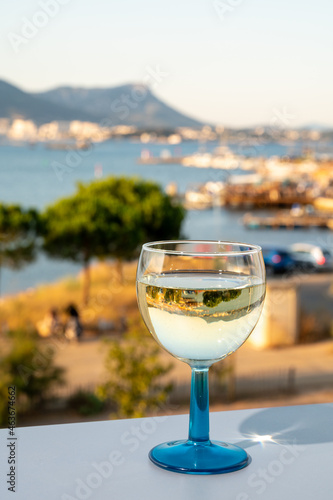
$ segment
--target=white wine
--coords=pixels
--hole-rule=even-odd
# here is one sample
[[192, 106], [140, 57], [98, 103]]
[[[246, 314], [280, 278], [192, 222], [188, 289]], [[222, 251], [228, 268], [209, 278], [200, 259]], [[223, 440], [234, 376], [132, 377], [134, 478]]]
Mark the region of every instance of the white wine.
[[147, 327], [155, 338], [166, 350], [179, 359], [186, 361], [202, 361], [219, 360], [234, 352], [238, 347], [244, 343], [254, 328], [260, 315], [265, 295], [265, 283], [259, 277], [227, 272], [207, 271], [198, 271], [194, 270], [145, 275], [137, 284], [138, 299], [140, 310]]

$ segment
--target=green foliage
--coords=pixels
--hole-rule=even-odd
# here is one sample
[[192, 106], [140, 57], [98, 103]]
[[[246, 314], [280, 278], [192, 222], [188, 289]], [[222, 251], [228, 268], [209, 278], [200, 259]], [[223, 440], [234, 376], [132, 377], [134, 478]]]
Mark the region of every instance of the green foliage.
[[228, 302], [240, 296], [242, 290], [238, 290], [236, 289], [234, 290], [209, 291], [204, 292], [203, 295], [203, 302], [205, 306], [210, 307], [210, 308], [215, 307], [221, 303], [222, 302]]
[[97, 395], [92, 392], [80, 389], [75, 394], [70, 397], [69, 402], [69, 407], [73, 409], [83, 416], [87, 416], [97, 414], [103, 410], [105, 406], [105, 402], [100, 399]]
[[159, 360], [160, 349], [154, 340], [146, 334], [146, 329], [133, 330], [126, 335], [123, 342], [109, 341], [109, 348], [106, 360], [106, 367], [108, 378], [106, 383], [98, 388], [98, 394], [103, 398], [112, 400], [117, 406], [116, 416], [120, 418], [136, 417], [135, 418], [146, 416], [147, 412], [160, 407], [164, 404], [171, 389], [171, 384], [163, 384], [160, 379], [170, 371], [172, 365], [162, 364]]
[[31, 407], [39, 404], [42, 400], [48, 390], [54, 385], [63, 383], [64, 379], [64, 369], [54, 366], [54, 351], [51, 347], [43, 348], [42, 342], [38, 342], [34, 335], [19, 331], [8, 333], [7, 340], [9, 344], [7, 351], [0, 359], [0, 394], [2, 395], [9, 385], [16, 387], [17, 400], [19, 404], [25, 399]]
[[132, 259], [138, 255], [140, 247], [144, 242], [152, 240], [178, 238], [182, 221], [184, 217], [184, 211], [181, 206], [172, 204], [170, 197], [163, 193], [157, 184], [134, 179], [111, 177], [101, 181], [95, 181], [88, 184], [79, 184], [77, 191], [73, 196], [60, 200], [46, 210], [43, 216], [44, 249], [51, 256], [80, 262], [87, 268], [92, 258], [101, 258], [112, 257], [122, 260]]
[[95, 181], [89, 184], [79, 184], [77, 192], [72, 196], [58, 201], [47, 209], [44, 215], [44, 223], [45, 249], [51, 255], [74, 260], [84, 263], [94, 257], [104, 258], [110, 256], [126, 259], [133, 258], [141, 244], [146, 240], [164, 238], [177, 238], [184, 215], [183, 209], [179, 206], [173, 206], [169, 197], [154, 183], [132, 179], [112, 177], [101, 181]]
[[164, 294], [164, 300], [169, 303], [179, 303], [181, 299], [182, 290], [172, 289], [166, 289], [165, 293]]
[[153, 300], [154, 299], [158, 296], [159, 288], [159, 287], [149, 285], [146, 289], [146, 294], [150, 296]]
[[185, 210], [181, 205], [173, 203], [172, 199], [167, 195], [161, 192], [161, 190], [155, 183], [143, 182], [137, 183], [138, 200], [140, 200], [141, 212], [140, 216], [144, 232], [144, 240], [141, 242], [175, 239], [179, 238], [181, 225], [185, 215]]
[[36, 252], [36, 248], [35, 241], [40, 229], [40, 220], [37, 211], [32, 209], [26, 210], [16, 205], [10, 205], [0, 204], [0, 267], [8, 267], [17, 269], [25, 264], [34, 260]]

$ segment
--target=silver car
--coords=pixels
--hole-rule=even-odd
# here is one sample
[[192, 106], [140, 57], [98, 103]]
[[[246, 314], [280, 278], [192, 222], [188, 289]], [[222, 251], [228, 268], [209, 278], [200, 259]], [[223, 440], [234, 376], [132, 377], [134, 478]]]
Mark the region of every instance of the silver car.
[[302, 243], [297, 243], [290, 246], [290, 250], [296, 263], [297, 267], [301, 267], [305, 270], [322, 271], [333, 271], [333, 255], [328, 250], [312, 244]]

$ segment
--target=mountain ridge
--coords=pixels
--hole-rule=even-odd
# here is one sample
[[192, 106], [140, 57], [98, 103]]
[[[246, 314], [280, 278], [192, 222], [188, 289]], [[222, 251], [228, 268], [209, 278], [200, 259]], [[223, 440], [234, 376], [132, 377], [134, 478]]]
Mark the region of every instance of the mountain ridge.
[[53, 121], [67, 121], [78, 120], [95, 122], [105, 126], [126, 125], [132, 125], [138, 128], [173, 129], [179, 127], [189, 127], [198, 128], [202, 127], [203, 123], [180, 112], [156, 97], [148, 86], [140, 84], [126, 84], [113, 87], [84, 87], [62, 86], [41, 92], [25, 92], [18, 87], [4, 80], [0, 80], [0, 117], [9, 118], [22, 117], [26, 119], [30, 119], [39, 125]]
[[74, 119], [85, 121], [91, 117], [86, 113], [82, 112], [79, 109], [75, 114], [70, 110], [61, 106], [42, 100], [36, 96], [22, 90], [16, 86], [4, 80], [0, 80], [0, 117], [13, 119], [19, 117], [30, 119], [39, 125], [54, 120], [59, 120], [70, 121]]

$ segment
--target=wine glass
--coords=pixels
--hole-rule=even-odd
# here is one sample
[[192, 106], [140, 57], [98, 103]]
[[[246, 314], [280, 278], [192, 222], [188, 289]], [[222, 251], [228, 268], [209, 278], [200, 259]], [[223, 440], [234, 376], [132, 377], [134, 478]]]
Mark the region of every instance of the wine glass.
[[157, 342], [170, 354], [189, 365], [192, 370], [189, 431], [188, 439], [160, 444], [150, 451], [149, 457], [153, 463], [162, 468], [177, 472], [193, 474], [214, 474], [235, 471], [248, 465], [249, 458], [245, 450], [234, 445], [209, 440], [209, 409], [208, 370], [212, 364], [230, 355], [244, 343], [257, 323], [262, 309], [265, 295], [265, 269], [260, 246], [241, 243], [214, 241], [185, 241], [150, 242], [143, 245], [137, 269], [137, 295], [140, 312], [147, 327]]

